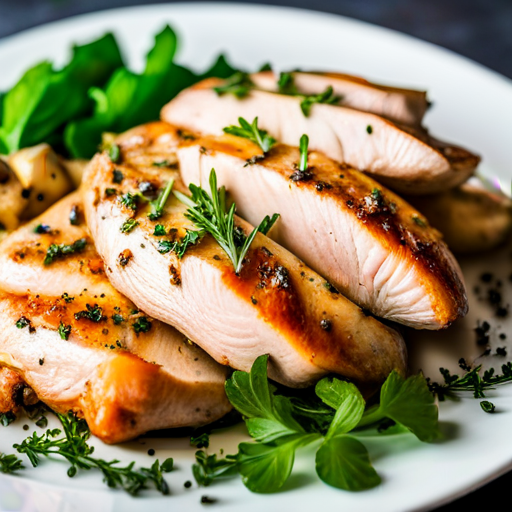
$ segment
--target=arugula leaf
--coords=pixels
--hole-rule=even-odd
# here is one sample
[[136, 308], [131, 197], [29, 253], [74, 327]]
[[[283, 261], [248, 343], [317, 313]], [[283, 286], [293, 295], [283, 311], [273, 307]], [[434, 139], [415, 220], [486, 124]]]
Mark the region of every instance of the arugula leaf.
[[381, 479], [371, 464], [367, 450], [361, 442], [352, 436], [343, 435], [332, 437], [323, 443], [316, 454], [316, 471], [321, 480], [331, 486], [350, 491], [359, 491], [372, 488], [380, 484]]
[[431, 442], [439, 438], [438, 419], [438, 409], [434, 397], [430, 391], [426, 380], [421, 373], [406, 379], [394, 370], [388, 377], [381, 389], [380, 398], [380, 404], [367, 410], [360, 423], [360, 427], [379, 421], [384, 418], [389, 418], [402, 425], [424, 442]]
[[90, 86], [102, 86], [113, 71], [123, 65], [118, 46], [112, 34], [107, 34], [98, 40], [88, 44], [74, 47], [72, 59], [68, 65], [59, 71], [55, 71], [51, 63], [46, 61], [38, 64], [27, 71], [19, 81], [3, 98], [2, 119], [0, 133], [0, 150], [4, 152], [14, 152], [21, 148], [33, 145], [50, 140], [57, 144], [60, 140], [59, 129], [68, 121], [87, 112], [91, 105], [87, 92]]

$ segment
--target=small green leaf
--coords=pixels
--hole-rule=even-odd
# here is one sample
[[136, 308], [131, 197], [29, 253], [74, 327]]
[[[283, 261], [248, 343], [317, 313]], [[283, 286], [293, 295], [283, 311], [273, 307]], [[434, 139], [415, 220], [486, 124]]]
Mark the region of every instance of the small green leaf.
[[360, 441], [351, 436], [344, 435], [333, 437], [325, 441], [321, 446], [316, 455], [316, 471], [321, 480], [334, 487], [350, 491], [360, 491], [372, 488], [380, 484], [381, 479], [371, 464], [367, 450]]

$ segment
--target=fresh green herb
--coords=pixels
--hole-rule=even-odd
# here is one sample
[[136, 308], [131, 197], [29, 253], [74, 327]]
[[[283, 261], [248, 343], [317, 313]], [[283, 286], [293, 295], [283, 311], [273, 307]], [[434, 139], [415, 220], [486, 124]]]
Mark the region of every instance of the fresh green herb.
[[372, 134], [373, 132], [373, 127], [371, 125], [367, 125], [366, 130], [368, 134]]
[[65, 258], [63, 257], [81, 252], [86, 248], [87, 242], [86, 238], [82, 238], [71, 244], [51, 244], [47, 250], [46, 255], [44, 261], [43, 260], [44, 265], [48, 265], [52, 264], [55, 260]]
[[179, 241], [173, 241], [173, 242], [166, 240], [160, 241], [157, 249], [161, 254], [165, 254], [172, 251], [181, 259], [185, 254], [189, 246], [197, 244], [201, 239], [204, 235], [204, 231], [197, 231], [187, 230], [185, 237]]
[[222, 86], [214, 87], [214, 91], [220, 96], [226, 94], [232, 94], [239, 99], [246, 97], [249, 94], [250, 90], [254, 88], [254, 84], [251, 80], [248, 74], [244, 72], [238, 71], [228, 78]]
[[[67, 472], [69, 477], [74, 477], [79, 470], [87, 470], [96, 469], [102, 472], [104, 481], [110, 488], [120, 488], [135, 496], [152, 482], [156, 489], [165, 495], [169, 493], [169, 488], [162, 474], [173, 470], [173, 459], [167, 459], [160, 465], [158, 460], [149, 468], [134, 469], [134, 462], [120, 468], [118, 460], [106, 461], [93, 456], [94, 448], [88, 445], [90, 433], [85, 420], [77, 419], [71, 412], [68, 415], [57, 415], [62, 425], [63, 432], [59, 429], [47, 430], [41, 437], [36, 433], [26, 439], [20, 444], [14, 445], [18, 452], [26, 454], [33, 466], [37, 468], [42, 457], [63, 457], [71, 464]], [[14, 461], [9, 461], [11, 467], [15, 470], [23, 468], [20, 463], [16, 466]]]
[[16, 324], [15, 324], [18, 329], [22, 329], [28, 326], [30, 326], [31, 323], [29, 319], [27, 319], [24, 315], [17, 320]]
[[143, 196], [142, 195], [137, 193], [135, 195], [129, 192], [124, 194], [119, 198], [120, 203], [127, 208], [133, 210], [133, 211], [137, 211], [140, 200]]
[[74, 301], [74, 297], [70, 296], [69, 295], [67, 292], [64, 292], [61, 297], [65, 302], [69, 304], [70, 303], [73, 301]]
[[309, 137], [304, 133], [301, 137], [299, 146], [300, 152], [300, 156], [299, 171], [304, 172], [308, 169], [308, 151]]
[[333, 88], [329, 85], [324, 92], [319, 94], [304, 95], [300, 105], [302, 111], [305, 117], [309, 117], [311, 110], [312, 105], [317, 104], [321, 104], [338, 105], [341, 100], [341, 96], [335, 96], [333, 93]]
[[152, 324], [151, 322], [147, 317], [141, 316], [133, 323], [132, 322], [132, 327], [136, 334], [143, 333], [147, 333], [152, 328]]
[[166, 234], [166, 230], [164, 226], [160, 224], [157, 224], [155, 227], [153, 235], [156, 236], [165, 236]]
[[0, 424], [5, 427], [9, 426], [10, 424], [16, 420], [16, 416], [12, 411], [8, 411], [8, 412], [0, 414]]
[[139, 225], [139, 223], [136, 219], [132, 218], [128, 218], [130, 219], [125, 220], [121, 226], [120, 231], [123, 233], [128, 233], [132, 231], [133, 229]]
[[209, 436], [207, 433], [203, 433], [196, 437], [191, 435], [190, 442], [191, 446], [195, 446], [198, 448], [208, 448], [210, 443]]
[[158, 219], [162, 216], [164, 208], [166, 204], [172, 189], [174, 183], [173, 179], [169, 181], [161, 192], [156, 200], [150, 202], [151, 211], [148, 215], [148, 218], [153, 221]]
[[170, 162], [167, 160], [163, 160], [161, 161], [156, 161], [152, 163], [152, 166], [157, 167], [166, 167], [170, 166]]
[[113, 172], [113, 180], [112, 178], [113, 183], [117, 184], [121, 184], [122, 183], [124, 179], [124, 175], [123, 172], [117, 169], [114, 169]]
[[[120, 148], [117, 144], [113, 143], [108, 147], [107, 152], [109, 159], [114, 163], [119, 163], [121, 159], [121, 153]], [[115, 174], [114, 173], [114, 178], [115, 178]], [[114, 182], [115, 183], [116, 183], [115, 179]]]
[[269, 62], [265, 63], [258, 69], [258, 72], [272, 71], [272, 66]]
[[62, 144], [62, 125], [86, 114], [92, 105], [87, 93], [90, 87], [103, 86], [110, 75], [123, 64], [118, 46], [112, 34], [107, 34], [99, 39], [89, 44], [74, 47], [71, 61], [63, 69], [56, 71], [50, 62], [42, 62], [28, 70], [14, 87], [4, 96], [3, 103], [2, 116], [0, 120], [0, 152], [10, 153], [26, 147], [48, 141], [55, 145]]
[[423, 227], [427, 227], [427, 223], [417, 214], [413, 214], [412, 217], [412, 219], [418, 226]]
[[495, 411], [495, 405], [491, 402], [487, 401], [483, 401], [479, 403], [483, 411], [487, 413], [494, 413]]
[[11, 474], [21, 470], [25, 469], [21, 460], [14, 454], [8, 455], [0, 453], [0, 472], [7, 474]]
[[103, 314], [102, 308], [97, 304], [91, 305], [86, 303], [86, 310], [81, 311], [74, 314], [75, 320], [86, 319], [96, 323], [103, 322], [106, 318]]
[[72, 329], [71, 325], [65, 325], [65, 324], [61, 322], [58, 329], [58, 332], [62, 340], [68, 340], [71, 333], [71, 329]]
[[234, 218], [236, 206], [234, 202], [227, 211], [226, 198], [226, 192], [224, 186], [217, 190], [217, 177], [213, 168], [209, 176], [210, 194], [203, 189], [193, 184], [189, 186], [191, 197], [186, 196], [176, 191], [174, 193], [178, 199], [188, 206], [185, 216], [193, 222], [199, 229], [201, 233], [210, 233], [231, 259], [236, 273], [240, 272], [246, 254], [258, 231], [268, 232], [279, 216], [275, 213], [272, 218], [266, 216], [257, 228], [252, 231], [249, 236], [237, 231]]
[[320, 478], [328, 484], [341, 489], [357, 491], [374, 487], [380, 483], [380, 478], [371, 464], [366, 448], [356, 437], [364, 427], [385, 422], [389, 425], [397, 424], [394, 432], [410, 431], [424, 441], [432, 441], [438, 437], [437, 410], [434, 399], [423, 376], [419, 375], [405, 379], [395, 372], [390, 374], [381, 391], [380, 404], [369, 408], [365, 413], [365, 402], [357, 388], [353, 384], [334, 378], [324, 378], [315, 386], [314, 395], [302, 397], [279, 394], [277, 388], [269, 383], [267, 375], [268, 356], [260, 356], [254, 363], [250, 373], [235, 371], [226, 384], [226, 393], [233, 406], [243, 415], [249, 434], [257, 443], [241, 443], [237, 454], [221, 459], [198, 452], [193, 474], [200, 485], [209, 485], [215, 478], [234, 473], [234, 466], [241, 475], [243, 483], [254, 492], [273, 492], [279, 490], [287, 480], [293, 468], [295, 452], [298, 448], [316, 442], [320, 444], [316, 454], [316, 471]]
[[106, 188], [105, 191], [105, 195], [108, 197], [112, 197], [110, 196], [116, 195], [117, 191], [115, 188]]
[[276, 144], [276, 140], [269, 135], [266, 130], [260, 130], [258, 127], [258, 117], [255, 117], [251, 125], [244, 118], [240, 117], [238, 118], [240, 126], [230, 126], [223, 129], [224, 132], [229, 134], [248, 139], [258, 145], [265, 155], [270, 150], [272, 146]]
[[115, 325], [119, 325], [124, 321], [124, 317], [121, 315], [116, 313], [112, 315], [112, 319]]
[[39, 234], [47, 234], [51, 233], [51, 229], [49, 225], [42, 224], [38, 224], [34, 229], [34, 233]]
[[282, 72], [277, 83], [278, 87], [278, 92], [282, 94], [291, 95], [296, 95], [298, 94], [297, 90], [295, 86], [294, 79], [292, 74], [287, 72]]
[[455, 374], [451, 374], [449, 370], [440, 367], [440, 372], [444, 379], [444, 383], [429, 382], [429, 386], [432, 392], [438, 396], [441, 402], [447, 397], [453, 396], [460, 392], [472, 392], [475, 399], [485, 398], [485, 391], [494, 389], [499, 385], [512, 382], [512, 361], [501, 366], [502, 374], [497, 374], [494, 368], [484, 371], [482, 376], [480, 375], [481, 369], [481, 365], [471, 369], [467, 364], [464, 359], [459, 359], [459, 366], [466, 372], [461, 376]]

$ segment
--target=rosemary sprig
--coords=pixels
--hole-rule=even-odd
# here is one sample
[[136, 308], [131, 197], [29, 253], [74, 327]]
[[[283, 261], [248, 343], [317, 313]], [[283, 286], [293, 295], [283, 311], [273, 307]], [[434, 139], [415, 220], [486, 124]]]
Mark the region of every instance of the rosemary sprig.
[[265, 131], [258, 128], [258, 117], [255, 117], [252, 123], [250, 125], [243, 117], [239, 117], [240, 126], [236, 126], [232, 125], [223, 129], [225, 133], [248, 139], [258, 145], [265, 155], [270, 150], [272, 146], [276, 144], [276, 140]]
[[171, 179], [160, 193], [157, 199], [149, 203], [150, 205], [151, 211], [148, 215], [149, 220], [157, 220], [162, 216], [164, 208], [168, 199], [174, 184], [174, 179]]
[[[40, 436], [35, 432], [21, 443], [14, 445], [18, 452], [26, 454], [33, 466], [37, 468], [42, 457], [61, 456], [71, 464], [67, 472], [69, 477], [75, 476], [79, 469], [85, 470], [98, 469], [103, 473], [104, 481], [110, 488], [121, 488], [133, 495], [137, 495], [140, 490], [147, 488], [147, 484], [151, 482], [163, 494], [169, 494], [169, 488], [162, 474], [171, 471], [173, 467], [173, 459], [168, 459], [161, 464], [157, 461], [149, 468], [134, 469], [134, 461], [123, 467], [118, 466], [119, 460], [107, 461], [93, 457], [94, 448], [87, 444], [90, 434], [85, 420], [79, 419], [71, 412], [66, 415], [57, 414], [62, 426], [63, 432], [59, 429], [50, 429]], [[62, 432], [65, 437], [60, 437]]]
[[174, 195], [189, 208], [185, 214], [199, 229], [199, 233], [210, 233], [232, 261], [236, 274], [240, 272], [246, 254], [258, 231], [265, 234], [269, 231], [280, 215], [274, 214], [271, 219], [268, 215], [247, 237], [240, 229], [236, 227], [234, 218], [236, 207], [234, 203], [227, 210], [225, 187], [217, 188], [217, 177], [213, 168], [209, 176], [210, 193], [192, 183], [189, 187], [191, 198], [175, 190]]
[[217, 95], [232, 94], [239, 99], [243, 98], [248, 95], [249, 91], [254, 88], [254, 83], [250, 79], [249, 75], [244, 72], [238, 71], [225, 81], [224, 85], [213, 88]]

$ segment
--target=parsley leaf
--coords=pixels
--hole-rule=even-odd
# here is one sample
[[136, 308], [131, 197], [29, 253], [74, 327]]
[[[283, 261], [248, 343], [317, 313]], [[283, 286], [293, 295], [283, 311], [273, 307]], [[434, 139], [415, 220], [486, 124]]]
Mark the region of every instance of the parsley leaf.
[[259, 146], [265, 155], [270, 150], [272, 146], [276, 144], [276, 140], [272, 137], [264, 130], [260, 130], [258, 127], [258, 117], [255, 117], [252, 123], [250, 125], [244, 118], [240, 117], [238, 118], [240, 126], [230, 126], [223, 129], [225, 133], [248, 139]]

